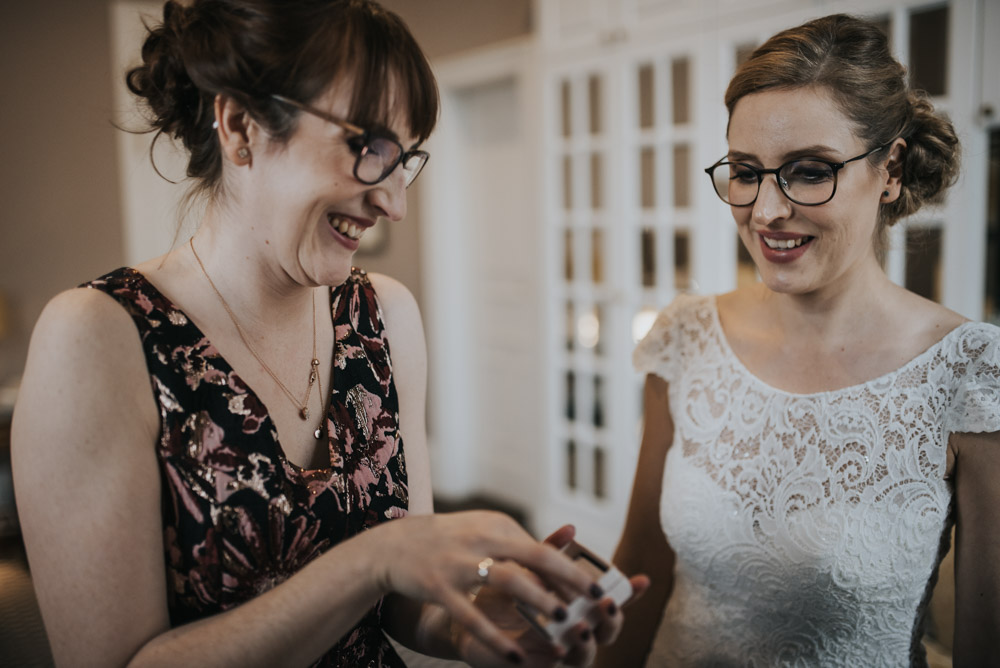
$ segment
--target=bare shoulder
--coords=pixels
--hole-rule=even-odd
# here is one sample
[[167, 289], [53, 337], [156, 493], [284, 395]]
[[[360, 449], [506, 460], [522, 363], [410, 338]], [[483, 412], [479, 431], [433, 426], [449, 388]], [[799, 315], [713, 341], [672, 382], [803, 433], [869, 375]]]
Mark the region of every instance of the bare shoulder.
[[377, 295], [382, 309], [387, 318], [397, 320], [420, 319], [420, 312], [415, 298], [410, 290], [402, 283], [396, 279], [384, 274], [376, 273], [369, 273], [368, 277]]
[[367, 275], [377, 295], [384, 318], [388, 338], [395, 352], [402, 346], [408, 347], [412, 344], [418, 344], [422, 351], [424, 343], [423, 323], [418, 305], [412, 293], [404, 284], [393, 278], [383, 274], [372, 273]]
[[74, 374], [85, 371], [91, 381], [99, 381], [105, 372], [117, 375], [119, 381], [125, 380], [119, 374], [130, 367], [137, 377], [145, 375], [139, 334], [128, 312], [112, 298], [99, 290], [78, 288], [60, 293], [48, 303], [39, 317], [32, 335], [26, 372], [30, 373], [34, 367], [59, 367], [61, 377], [72, 379]]
[[33, 339], [40, 336], [71, 337], [63, 343], [77, 342], [84, 345], [95, 343], [94, 338], [136, 336], [136, 331], [127, 312], [112, 298], [99, 290], [87, 288], [75, 288], [60, 293], [50, 300], [40, 316], [33, 334]]
[[[92, 421], [117, 416], [119, 423], [131, 424], [148, 432], [154, 425], [156, 414], [138, 332], [129, 315], [115, 300], [98, 290], [79, 288], [66, 291], [53, 298], [45, 307], [37, 322], [32, 336], [15, 414], [15, 440], [18, 433], [57, 430], [61, 428], [71, 431], [73, 423], [81, 429]], [[58, 411], [51, 410], [51, 406], [60, 406]]]
[[386, 327], [386, 335], [392, 350], [393, 364], [398, 381], [402, 370], [402, 377], [407, 380], [412, 379], [421, 385], [426, 374], [426, 345], [422, 320], [419, 308], [411, 291], [398, 280], [382, 274], [373, 273], [368, 275], [380, 303]]
[[895, 302], [896, 317], [902, 323], [904, 330], [910, 330], [920, 341], [919, 347], [926, 349], [939, 341], [952, 330], [969, 321], [966, 317], [933, 301], [902, 288], [898, 288], [899, 297]]

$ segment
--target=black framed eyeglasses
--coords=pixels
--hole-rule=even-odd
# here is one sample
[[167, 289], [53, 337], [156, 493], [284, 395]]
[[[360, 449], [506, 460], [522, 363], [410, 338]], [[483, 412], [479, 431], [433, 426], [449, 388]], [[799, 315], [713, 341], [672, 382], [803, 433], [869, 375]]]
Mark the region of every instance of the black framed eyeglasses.
[[406, 151], [399, 141], [391, 137], [368, 131], [354, 124], [323, 111], [278, 94], [272, 94], [272, 99], [317, 117], [340, 127], [348, 133], [347, 144], [356, 156], [353, 172], [356, 179], [366, 185], [376, 185], [385, 179], [401, 164], [404, 172], [406, 187], [409, 187], [419, 174], [429, 158], [429, 154], [422, 150], [412, 150]]
[[787, 162], [777, 168], [765, 169], [741, 162], [728, 162], [725, 157], [718, 162], [704, 170], [712, 181], [715, 191], [722, 201], [732, 206], [741, 207], [751, 206], [757, 199], [763, 177], [767, 174], [774, 174], [781, 191], [791, 202], [806, 206], [817, 206], [829, 202], [836, 193], [838, 172], [849, 163], [865, 158], [892, 145], [891, 141], [840, 163], [817, 159], [798, 159]]

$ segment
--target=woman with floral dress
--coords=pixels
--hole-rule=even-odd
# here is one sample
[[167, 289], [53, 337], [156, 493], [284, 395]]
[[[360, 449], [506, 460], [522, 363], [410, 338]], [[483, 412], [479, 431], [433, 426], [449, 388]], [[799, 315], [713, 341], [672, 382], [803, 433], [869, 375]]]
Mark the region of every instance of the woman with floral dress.
[[425, 58], [399, 17], [366, 0], [199, 0], [165, 3], [162, 23], [148, 30], [140, 63], [127, 75], [128, 88], [146, 104], [151, 130], [174, 137], [189, 153], [188, 173], [206, 206], [196, 235], [164, 256], [107, 274], [51, 300], [36, 325], [13, 427], [14, 472], [25, 544], [53, 654], [59, 665], [401, 666], [385, 632], [417, 650], [485, 666], [583, 664], [620, 628], [621, 614], [609, 600], [601, 601], [599, 623], [576, 627], [577, 641], [567, 652], [536, 637], [513, 608], [520, 601], [560, 618], [567, 611], [555, 588], [601, 600], [600, 588], [556, 549], [573, 535], [567, 528], [540, 544], [504, 515], [480, 512], [433, 516], [424, 422], [426, 363], [421, 319], [411, 293], [394, 280], [351, 268], [360, 240], [373, 226], [405, 217], [407, 189], [429, 157], [420, 147], [437, 121], [437, 89]]

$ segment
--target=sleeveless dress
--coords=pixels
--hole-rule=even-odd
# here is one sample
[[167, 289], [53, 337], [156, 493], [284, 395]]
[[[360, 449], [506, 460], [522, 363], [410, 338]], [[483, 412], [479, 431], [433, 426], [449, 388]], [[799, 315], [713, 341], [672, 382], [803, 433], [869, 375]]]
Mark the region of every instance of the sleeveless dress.
[[[123, 267], [83, 286], [99, 290], [115, 298], [130, 314], [139, 332], [160, 417], [160, 433], [156, 448], [159, 463], [167, 589], [171, 625], [176, 626], [226, 611], [276, 586], [330, 548], [368, 528], [407, 514], [407, 480], [399, 425], [398, 404], [380, 306], [366, 274], [356, 268], [345, 283], [330, 290], [335, 337], [333, 384], [327, 419], [330, 467], [314, 470], [301, 469], [286, 458], [266, 408], [195, 324], [136, 270]], [[381, 630], [381, 601], [314, 665], [351, 667], [404, 665]]]
[[675, 583], [649, 658], [649, 666], [926, 666], [921, 639], [925, 607], [951, 536], [953, 488], [945, 477], [948, 436], [953, 432], [1000, 432], [1000, 327], [965, 322], [901, 368], [863, 384], [805, 396], [772, 388], [748, 372], [729, 347], [718, 318], [714, 297], [682, 296], [663, 311], [632, 357], [637, 370], [658, 375], [669, 383], [669, 406], [675, 425], [673, 443], [667, 455], [660, 503], [663, 529], [676, 554]]

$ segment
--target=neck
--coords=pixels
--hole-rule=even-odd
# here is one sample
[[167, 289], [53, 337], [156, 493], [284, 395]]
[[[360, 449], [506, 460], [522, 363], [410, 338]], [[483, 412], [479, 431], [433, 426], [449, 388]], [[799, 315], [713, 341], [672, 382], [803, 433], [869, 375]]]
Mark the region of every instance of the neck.
[[762, 299], [772, 305], [776, 325], [786, 332], [796, 332], [796, 338], [801, 341], [811, 341], [822, 347], [836, 347], [847, 341], [857, 341], [870, 330], [880, 328], [886, 309], [898, 287], [890, 281], [873, 257], [864, 267], [850, 271], [838, 281], [819, 290], [805, 294], [784, 294], [773, 292], [761, 285]]
[[[210, 210], [191, 242], [207, 274], [243, 326], [252, 332], [263, 328], [274, 330], [284, 323], [293, 329], [301, 326], [312, 307], [314, 286], [300, 284], [283, 269], [273, 253], [265, 257], [259, 249], [267, 244], [266, 240], [256, 238], [258, 227], [244, 219], [239, 226], [235, 221], [227, 220]], [[203, 273], [192, 255], [190, 259], [197, 273]], [[186, 245], [182, 250], [191, 251]]]

